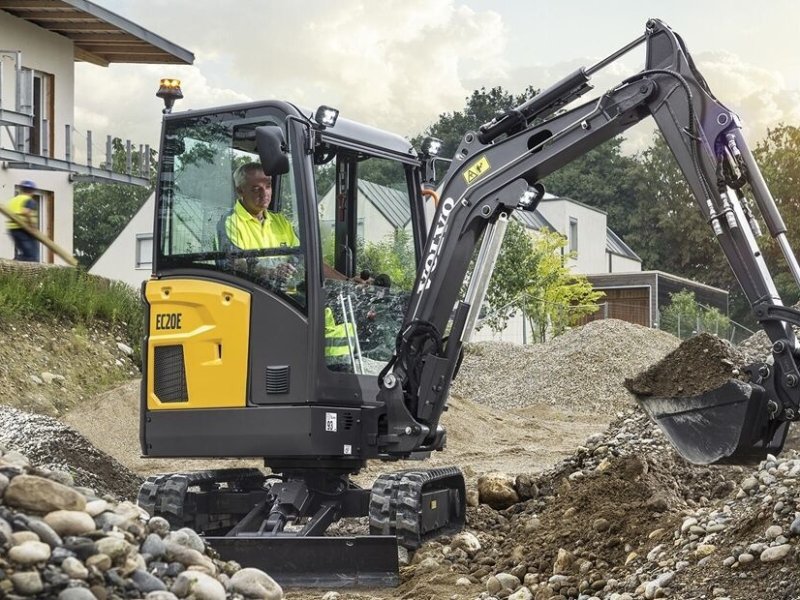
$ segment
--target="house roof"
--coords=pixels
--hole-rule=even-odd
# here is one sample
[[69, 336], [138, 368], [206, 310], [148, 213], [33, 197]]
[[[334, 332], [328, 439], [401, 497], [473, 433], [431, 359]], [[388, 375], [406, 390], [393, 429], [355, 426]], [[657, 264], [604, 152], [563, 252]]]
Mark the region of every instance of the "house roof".
[[528, 229], [537, 230], [544, 228], [548, 228], [553, 231], [556, 231], [555, 227], [537, 210], [533, 212], [527, 211], [519, 210], [512, 213], [513, 217]]
[[616, 234], [609, 228], [607, 228], [606, 248], [608, 252], [634, 260], [641, 262], [641, 258]]
[[407, 193], [385, 186], [359, 179], [358, 184], [359, 191], [363, 194], [394, 228], [401, 229], [407, 225], [411, 218], [411, 213]]
[[103, 66], [113, 63], [187, 64], [192, 64], [194, 60], [193, 53], [124, 18], [87, 0], [0, 0], [0, 9], [6, 12], [73, 41], [75, 49], [75, 59]]

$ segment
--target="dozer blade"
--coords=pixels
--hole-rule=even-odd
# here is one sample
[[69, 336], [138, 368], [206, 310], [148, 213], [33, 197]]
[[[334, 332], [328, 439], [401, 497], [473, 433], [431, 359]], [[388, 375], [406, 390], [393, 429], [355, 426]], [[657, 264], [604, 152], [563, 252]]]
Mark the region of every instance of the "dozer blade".
[[290, 536], [227, 537], [205, 537], [206, 542], [225, 560], [234, 560], [242, 566], [261, 569], [284, 587], [319, 588], [352, 587], [396, 587], [399, 583], [399, 573], [397, 540], [396, 536], [352, 536], [346, 537], [324, 536]]
[[788, 429], [788, 423], [770, 420], [768, 406], [768, 397], [763, 387], [731, 379], [720, 387], [696, 396], [686, 397], [639, 397], [640, 402], [648, 415], [661, 429], [681, 456], [692, 463], [702, 465], [721, 462], [732, 464], [748, 464], [755, 463], [765, 458], [767, 454], [778, 454], [782, 448]]

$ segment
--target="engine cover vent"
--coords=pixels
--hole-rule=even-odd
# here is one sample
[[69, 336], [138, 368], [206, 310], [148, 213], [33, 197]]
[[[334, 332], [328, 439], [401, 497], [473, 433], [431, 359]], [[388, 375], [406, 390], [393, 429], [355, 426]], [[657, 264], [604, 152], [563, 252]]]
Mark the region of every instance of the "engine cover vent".
[[287, 365], [283, 366], [266, 366], [266, 393], [270, 395], [285, 394], [289, 392], [289, 381], [290, 367]]
[[155, 346], [154, 351], [154, 393], [161, 402], [188, 402], [188, 396], [183, 349], [183, 345], [173, 345], [171, 346]]
[[349, 412], [345, 412], [342, 416], [343, 429], [348, 430], [352, 429], [354, 421], [353, 413]]

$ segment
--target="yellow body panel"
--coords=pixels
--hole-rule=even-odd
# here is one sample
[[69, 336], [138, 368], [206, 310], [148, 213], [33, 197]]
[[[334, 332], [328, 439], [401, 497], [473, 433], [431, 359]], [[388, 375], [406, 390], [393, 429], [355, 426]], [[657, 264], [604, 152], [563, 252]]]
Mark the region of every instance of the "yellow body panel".
[[[250, 307], [250, 294], [230, 286], [213, 282], [190, 279], [148, 280], [145, 289], [145, 297], [150, 306], [149, 337], [147, 351], [147, 405], [149, 410], [230, 407], [246, 406]], [[188, 400], [182, 401], [161, 402], [154, 392], [154, 349], [159, 346], [171, 346], [182, 345]]]

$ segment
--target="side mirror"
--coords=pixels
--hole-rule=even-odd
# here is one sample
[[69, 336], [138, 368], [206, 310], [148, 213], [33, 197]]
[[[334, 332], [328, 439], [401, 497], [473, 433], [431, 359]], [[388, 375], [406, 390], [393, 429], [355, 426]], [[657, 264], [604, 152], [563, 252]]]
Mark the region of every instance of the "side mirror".
[[280, 126], [272, 125], [261, 126], [256, 128], [256, 145], [264, 173], [269, 176], [275, 176], [285, 174], [289, 172], [289, 161], [283, 129]]

